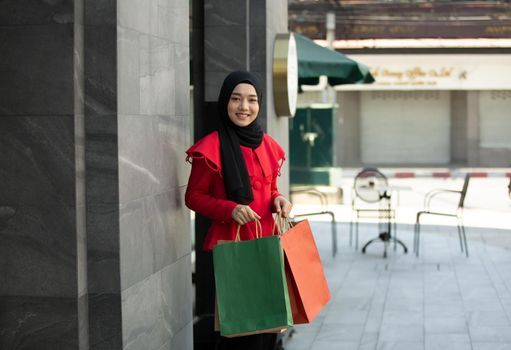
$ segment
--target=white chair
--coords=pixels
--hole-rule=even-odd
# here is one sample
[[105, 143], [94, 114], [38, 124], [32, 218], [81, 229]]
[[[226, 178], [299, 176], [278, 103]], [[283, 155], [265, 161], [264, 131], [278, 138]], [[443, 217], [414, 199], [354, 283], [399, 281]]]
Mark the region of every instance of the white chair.
[[[467, 173], [461, 190], [441, 189], [434, 189], [426, 193], [424, 200], [424, 210], [417, 213], [414, 234], [414, 249], [417, 257], [419, 256], [420, 234], [420, 219], [422, 215], [436, 215], [456, 218], [461, 251], [465, 253], [468, 258], [468, 249], [465, 230], [463, 222], [463, 213], [464, 203], [470, 179], [470, 174]], [[452, 212], [436, 210], [431, 208], [431, 201], [438, 196], [447, 194], [452, 195], [452, 194], [460, 196], [456, 210]]]

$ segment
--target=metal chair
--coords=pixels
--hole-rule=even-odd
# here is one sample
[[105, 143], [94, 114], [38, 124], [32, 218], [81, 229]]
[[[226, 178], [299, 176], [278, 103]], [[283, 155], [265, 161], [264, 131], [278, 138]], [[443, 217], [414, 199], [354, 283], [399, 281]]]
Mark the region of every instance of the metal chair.
[[[465, 230], [463, 222], [463, 213], [464, 203], [470, 179], [470, 174], [467, 173], [464, 180], [463, 186], [461, 190], [439, 189], [434, 189], [426, 193], [424, 200], [424, 210], [417, 213], [414, 234], [414, 249], [417, 257], [419, 256], [420, 234], [420, 219], [422, 215], [437, 215], [449, 217], [453, 217], [457, 219], [457, 227], [461, 251], [465, 253], [467, 257], [469, 256]], [[437, 211], [431, 208], [431, 200], [437, 196], [444, 194], [452, 194], [459, 195], [459, 200], [455, 212]]]
[[369, 218], [381, 220], [385, 220], [385, 224], [390, 224], [395, 231], [396, 226], [395, 219], [395, 210], [392, 204], [390, 195], [386, 189], [388, 188], [388, 182], [387, 177], [376, 168], [365, 168], [356, 175], [354, 181], [352, 189], [352, 217], [350, 223], [350, 246], [352, 245], [353, 235], [353, 223], [355, 223], [355, 248], [358, 249], [358, 230], [359, 219], [364, 218]]

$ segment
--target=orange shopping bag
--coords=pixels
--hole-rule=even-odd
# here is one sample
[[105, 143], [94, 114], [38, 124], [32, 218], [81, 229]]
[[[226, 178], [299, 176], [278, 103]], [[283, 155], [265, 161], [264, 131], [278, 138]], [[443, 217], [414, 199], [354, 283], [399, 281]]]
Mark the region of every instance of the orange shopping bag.
[[295, 324], [312, 322], [313, 320], [330, 299], [330, 293], [319, 255], [308, 220], [304, 220], [294, 225], [289, 225], [289, 229], [281, 235], [281, 241], [286, 260], [286, 275], [290, 300], [293, 316], [293, 320]]

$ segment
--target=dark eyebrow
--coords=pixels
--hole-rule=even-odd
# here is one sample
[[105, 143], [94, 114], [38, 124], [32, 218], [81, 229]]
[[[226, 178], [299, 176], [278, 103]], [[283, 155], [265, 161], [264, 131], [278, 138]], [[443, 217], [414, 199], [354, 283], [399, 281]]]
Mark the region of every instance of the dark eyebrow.
[[[233, 96], [233, 95], [237, 96], [242, 96], [242, 94], [240, 93], [234, 92], [230, 95]], [[249, 97], [256, 97], [256, 98], [258, 97], [257, 94], [250, 94]]]

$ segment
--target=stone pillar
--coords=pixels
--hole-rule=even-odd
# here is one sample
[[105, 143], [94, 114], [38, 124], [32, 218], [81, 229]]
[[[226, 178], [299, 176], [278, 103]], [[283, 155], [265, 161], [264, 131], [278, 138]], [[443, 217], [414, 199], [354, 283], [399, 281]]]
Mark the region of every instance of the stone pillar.
[[118, 92], [117, 81], [118, 77], [117, 38], [117, 5], [115, 0], [107, 0], [99, 2], [86, 1], [84, 11], [84, 68], [85, 132], [86, 183], [87, 279], [89, 333], [90, 349], [122, 349], [122, 318], [120, 280], [119, 211], [119, 185], [117, 100]]
[[170, 2], [152, 1], [112, 1], [99, 4], [92, 1], [85, 10], [91, 27], [86, 27], [86, 96], [87, 212], [89, 291], [89, 316], [91, 347], [99, 349], [159, 349], [164, 347], [190, 349], [192, 337], [191, 243], [189, 213], [182, 202], [187, 176], [184, 158], [185, 145], [189, 143], [189, 75], [188, 2], [184, 0]]
[[0, 39], [4, 49], [0, 58], [0, 148], [0, 277], [0, 349], [192, 349], [191, 242], [189, 212], [182, 203], [188, 169], [184, 163], [184, 149], [189, 142], [189, 82], [188, 1], [96, 1], [70, 0], [28, 5], [25, 1], [6, 1], [0, 7]]
[[77, 152], [82, 142], [79, 135], [83, 116], [75, 112], [75, 100], [79, 104], [74, 77], [81, 69], [77, 61], [81, 51], [78, 32], [75, 40], [74, 1], [29, 3], [25, 1], [4, 1], [0, 6], [0, 40], [3, 48], [0, 60], [0, 179], [0, 348], [5, 349], [79, 349], [79, 321], [84, 321], [79, 312], [83, 312], [83, 284], [84, 259], [78, 252], [78, 232], [84, 232], [83, 211], [84, 194], [80, 190], [83, 177], [80, 173], [83, 155]]
[[[267, 118], [266, 125], [267, 131], [271, 136], [277, 140], [286, 153], [286, 161], [281, 170], [281, 175], [278, 179], [278, 189], [289, 198], [290, 159], [289, 152], [289, 119], [286, 117], [278, 117], [275, 112], [273, 94], [273, 76], [272, 72], [273, 66], [273, 47], [275, 38], [278, 33], [286, 33], [288, 30], [288, 14], [287, 9], [288, 5], [287, 1], [262, 1], [266, 6], [264, 15], [260, 17], [266, 17], [265, 23], [255, 12], [251, 17], [259, 19], [259, 26], [254, 28], [252, 36], [263, 36], [266, 32], [265, 41], [265, 62], [258, 58], [262, 53], [260, 48], [255, 49], [252, 54], [255, 58], [251, 68], [265, 73], [266, 98], [267, 104], [265, 108]], [[250, 2], [259, 5], [260, 1], [253, 0]]]
[[[193, 76], [194, 94], [194, 136], [196, 140], [213, 130], [216, 113], [216, 103], [221, 85], [226, 75], [235, 70], [247, 70], [257, 76], [264, 88], [264, 93], [259, 121], [265, 130], [277, 140], [286, 151], [288, 147], [288, 119], [276, 117], [273, 105], [272, 74], [273, 46], [275, 34], [287, 32], [287, 1], [231, 0], [226, 1], [214, 0], [201, 1], [193, 0], [193, 12], [194, 72]], [[214, 300], [211, 294], [213, 287], [212, 263], [211, 254], [202, 252], [201, 248], [209, 223], [204, 217], [196, 216], [196, 235], [195, 243], [196, 253], [195, 281], [196, 287], [196, 312], [199, 319], [195, 327], [195, 348], [208, 348], [214, 340], [212, 329], [213, 323]], [[288, 193], [289, 181], [289, 156], [279, 180], [279, 189], [284, 193]]]
[[451, 163], [458, 165], [466, 165], [467, 161], [467, 141], [468, 137], [467, 130], [467, 91], [451, 91], [451, 130], [450, 134], [451, 146]]
[[480, 126], [479, 125], [480, 116], [479, 111], [479, 91], [467, 91], [467, 121], [466, 125], [467, 139], [466, 145], [467, 149], [467, 166], [480, 166], [480, 151], [479, 144], [480, 140], [479, 131]]
[[335, 146], [337, 150], [336, 166], [345, 167], [356, 167], [361, 166], [361, 153], [360, 146], [361, 142], [360, 117], [360, 96], [361, 92], [357, 91], [344, 91], [336, 93], [338, 96], [339, 106], [336, 110], [336, 119], [337, 137], [335, 141]]
[[189, 0], [159, 1], [117, 1], [118, 103], [118, 128], [119, 202], [120, 282], [122, 301], [122, 315], [123, 349], [193, 349], [192, 332], [191, 231], [189, 211], [183, 203], [189, 168], [185, 162], [185, 150], [190, 143], [189, 88]]

